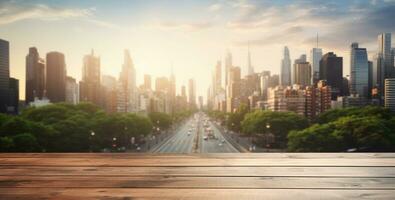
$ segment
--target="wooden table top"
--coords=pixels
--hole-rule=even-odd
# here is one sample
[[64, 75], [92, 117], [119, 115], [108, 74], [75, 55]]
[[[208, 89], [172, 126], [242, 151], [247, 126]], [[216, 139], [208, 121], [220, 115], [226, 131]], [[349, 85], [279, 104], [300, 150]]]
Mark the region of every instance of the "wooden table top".
[[0, 199], [132, 199], [196, 199], [213, 200], [223, 199], [228, 200], [251, 199], [388, 199], [395, 199], [395, 153], [259, 153], [252, 154], [246, 153], [240, 154], [144, 154], [122, 153], [51, 153], [43, 154], [29, 153], [25, 154], [3, 153], [0, 157]]

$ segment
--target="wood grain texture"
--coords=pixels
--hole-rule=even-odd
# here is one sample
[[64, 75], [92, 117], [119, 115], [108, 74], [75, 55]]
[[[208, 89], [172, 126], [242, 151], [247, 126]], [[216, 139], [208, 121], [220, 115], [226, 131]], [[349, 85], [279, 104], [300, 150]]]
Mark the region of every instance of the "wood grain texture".
[[241, 154], [103, 154], [86, 153], [78, 154], [67, 153], [33, 154], [23, 154], [5, 153], [0, 155], [0, 199], [134, 199], [193, 199], [203, 199], [207, 200], [216, 199], [236, 200], [243, 199], [395, 199], [395, 153], [295, 153]]

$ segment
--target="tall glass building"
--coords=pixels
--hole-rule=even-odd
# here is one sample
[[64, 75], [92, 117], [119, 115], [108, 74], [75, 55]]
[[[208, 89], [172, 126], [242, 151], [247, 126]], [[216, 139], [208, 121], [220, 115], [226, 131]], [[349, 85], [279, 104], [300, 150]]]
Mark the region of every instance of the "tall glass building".
[[312, 48], [310, 52], [310, 61], [312, 68], [312, 83], [317, 83], [319, 79], [320, 61], [322, 57], [323, 53], [321, 48]]
[[289, 51], [288, 47], [285, 46], [284, 49], [282, 62], [281, 60], [281, 66], [280, 83], [281, 85], [286, 86], [291, 85], [291, 63]]
[[367, 99], [369, 92], [368, 93], [369, 78], [369, 68], [366, 48], [359, 48], [358, 43], [352, 43], [351, 47], [350, 64], [350, 88], [351, 94], [356, 94], [360, 96], [361, 97], [366, 97]]

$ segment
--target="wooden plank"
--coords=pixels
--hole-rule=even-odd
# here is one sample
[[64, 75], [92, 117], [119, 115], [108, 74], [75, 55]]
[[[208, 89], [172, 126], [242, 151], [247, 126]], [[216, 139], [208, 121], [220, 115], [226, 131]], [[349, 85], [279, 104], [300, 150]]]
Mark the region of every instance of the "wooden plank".
[[384, 158], [380, 159], [359, 158], [351, 159], [344, 158], [322, 159], [296, 159], [292, 158], [286, 159], [255, 159], [223, 158], [201, 158], [187, 159], [152, 157], [146, 159], [142, 158], [136, 159], [132, 157], [128, 158], [69, 158], [55, 157], [57, 158], [0, 158], [0, 166], [13, 165], [36, 166], [116, 166], [120, 167], [127, 166], [351, 166], [385, 166], [390, 167], [395, 166], [395, 159], [388, 159]]
[[42, 199], [70, 200], [81, 199], [87, 200], [96, 199], [104, 199], [119, 200], [131, 199], [135, 200], [150, 199], [173, 200], [177, 199], [190, 200], [204, 199], [207, 200], [220, 200], [218, 199], [235, 200], [245, 199], [254, 200], [269, 199], [273, 200], [294, 199], [315, 199], [326, 200], [349, 199], [354, 199], [358, 200], [363, 199], [384, 200], [393, 199], [395, 192], [394, 190], [334, 190], [282, 189], [143, 189], [145, 188], [138, 189], [122, 188], [124, 189], [102, 188], [93, 189], [79, 188], [5, 188], [0, 188], [0, 199], [14, 200], [17, 199], [27, 199], [31, 200]]
[[170, 177], [166, 176], [158, 177], [102, 177], [58, 176], [41, 177], [35, 176], [0, 176], [0, 187], [41, 188], [182, 188], [215, 189], [305, 189], [390, 189], [395, 190], [395, 178], [351, 178], [311, 177], [307, 178], [295, 177]]
[[274, 176], [295, 177], [300, 176], [307, 177], [311, 176], [326, 177], [395, 177], [395, 167], [69, 167], [51, 166], [47, 167], [17, 166], [0, 166], [0, 176], [60, 176], [58, 175], [67, 176], [166, 176], [220, 176], [224, 176], [228, 177], [233, 176], [248, 176], [252, 177], [257, 176]]
[[145, 159], [150, 158], [175, 158], [179, 159], [208, 158], [237, 158], [241, 159], [243, 158], [247, 159], [256, 158], [268, 158], [277, 159], [289, 158], [298, 159], [296, 158], [305, 159], [310, 159], [339, 158], [346, 158], [351, 159], [355, 158], [359, 159], [364, 158], [395, 158], [395, 153], [242, 153], [221, 153], [199, 154], [164, 154], [142, 153], [0, 153], [0, 158], [55, 158], [59, 157], [66, 158], [131, 158], [136, 159], [141, 158]]

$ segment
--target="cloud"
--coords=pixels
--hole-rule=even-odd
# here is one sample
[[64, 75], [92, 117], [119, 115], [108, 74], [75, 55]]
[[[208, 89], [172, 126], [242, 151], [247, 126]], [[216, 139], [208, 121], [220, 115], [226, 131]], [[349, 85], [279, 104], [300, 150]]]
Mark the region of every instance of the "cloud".
[[[229, 29], [237, 31], [244, 31], [250, 33], [257, 33], [255, 39], [248, 38], [251, 45], [285, 44], [290, 43], [297, 45], [313, 46], [315, 42], [317, 32], [320, 36], [320, 44], [326, 48], [343, 49], [347, 49], [350, 43], [354, 41], [362, 43], [371, 43], [375, 42], [376, 36], [382, 32], [395, 32], [395, 1], [385, 0], [372, 2], [368, 1], [343, 2], [318, 0], [306, 0], [296, 2], [281, 4], [270, 4], [258, 2], [243, 1], [239, 1], [230, 6], [234, 8], [233, 12], [236, 13], [226, 24]], [[239, 45], [246, 45], [248, 40], [235, 42]]]
[[97, 10], [94, 8], [87, 8], [83, 9], [79, 8], [65, 8], [49, 6], [44, 4], [30, 4], [30, 1], [25, 2], [9, 1], [2, 1], [0, 4], [0, 25], [4, 25], [13, 23], [25, 20], [39, 20], [50, 21], [70, 19], [80, 19], [86, 22], [93, 24], [97, 26], [108, 28], [118, 28], [118, 26], [114, 24], [100, 20], [94, 19], [94, 12]]
[[217, 4], [213, 4], [208, 7], [208, 10], [211, 12], [216, 12], [222, 9], [223, 5], [222, 7], [222, 4], [216, 3]]
[[212, 27], [212, 24], [208, 22], [181, 22], [168, 21], [164, 22], [159, 22], [156, 27], [163, 30], [174, 30], [191, 32], [198, 31], [210, 28]]
[[16, 4], [10, 1], [11, 2], [6, 2], [1, 5], [3, 7], [0, 11], [0, 25], [8, 24], [28, 19], [51, 20], [57, 20], [69, 18], [73, 18], [91, 16], [93, 11], [90, 9], [69, 9], [49, 7], [49, 6], [43, 4], [27, 5]]

